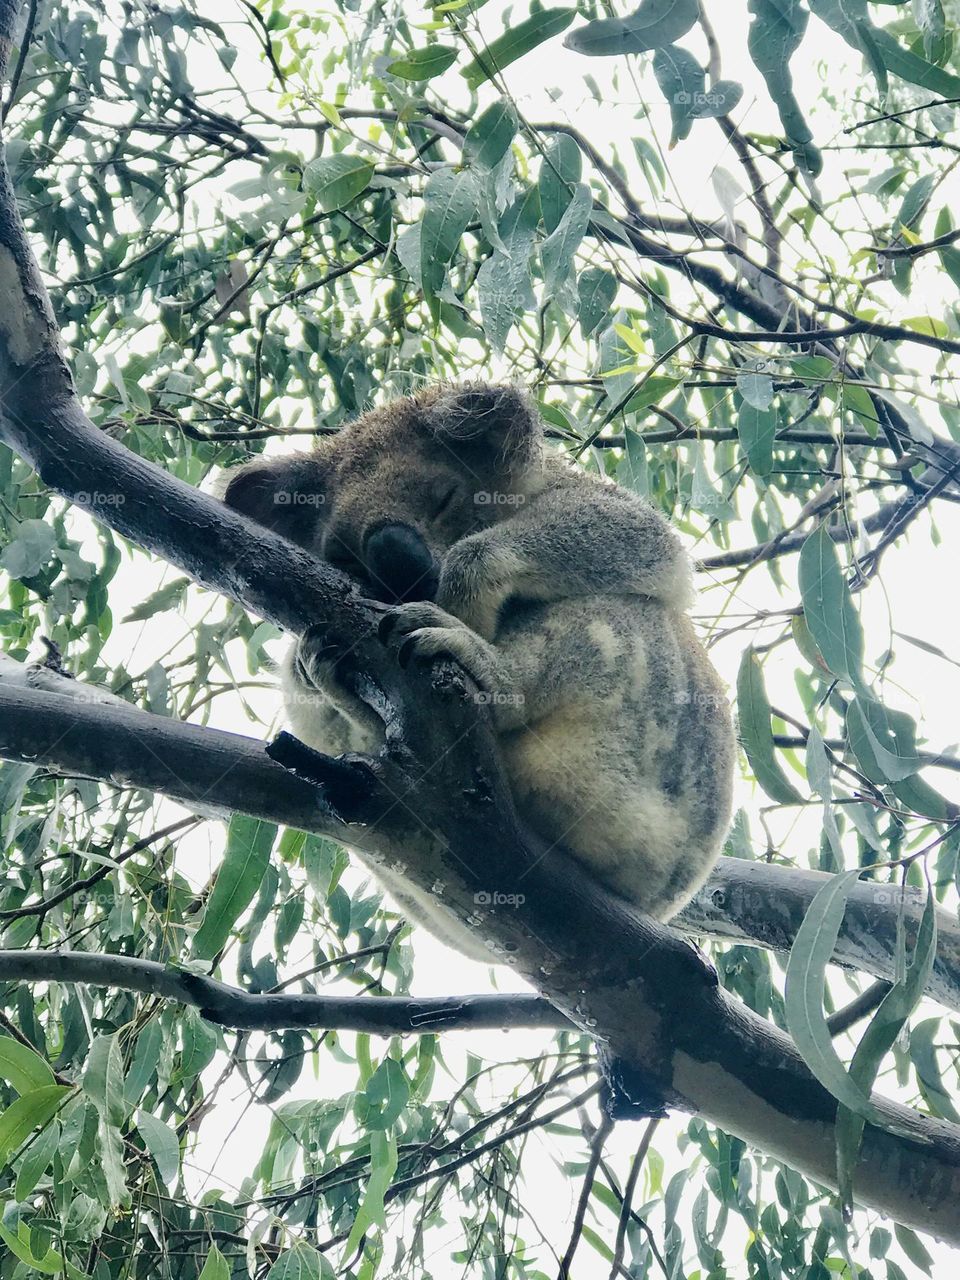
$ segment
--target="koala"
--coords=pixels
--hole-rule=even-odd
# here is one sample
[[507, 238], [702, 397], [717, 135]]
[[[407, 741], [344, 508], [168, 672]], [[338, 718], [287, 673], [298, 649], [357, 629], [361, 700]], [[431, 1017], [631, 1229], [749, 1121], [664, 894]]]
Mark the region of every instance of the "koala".
[[[471, 675], [487, 703], [519, 815], [551, 843], [562, 847], [603, 884], [642, 911], [666, 920], [694, 895], [717, 858], [730, 818], [735, 743], [725, 692], [685, 613], [693, 597], [689, 562], [672, 527], [649, 504], [615, 484], [589, 475], [547, 447], [540, 420], [528, 398], [517, 387], [479, 384], [437, 386], [369, 411], [307, 454], [254, 461], [227, 476], [225, 502], [358, 579], [365, 594], [391, 606], [382, 625], [403, 634], [400, 660], [450, 655]], [[327, 753], [376, 752], [385, 741], [381, 721], [338, 677], [337, 654], [310, 630], [291, 647], [282, 672], [291, 729], [305, 743]], [[371, 868], [405, 913], [471, 957], [493, 959], [467, 925], [394, 872]]]

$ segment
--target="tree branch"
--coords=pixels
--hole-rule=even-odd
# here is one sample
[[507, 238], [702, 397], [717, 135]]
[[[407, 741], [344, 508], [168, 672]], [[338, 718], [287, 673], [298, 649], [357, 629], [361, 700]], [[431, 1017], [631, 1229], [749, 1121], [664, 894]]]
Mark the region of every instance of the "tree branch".
[[17, 982], [83, 984], [137, 992], [175, 1001], [198, 1009], [206, 1020], [232, 1029], [269, 1031], [293, 1028], [331, 1028], [388, 1036], [407, 1033], [426, 1034], [465, 1029], [502, 1029], [508, 1027], [570, 1028], [572, 1024], [547, 1001], [533, 994], [492, 994], [420, 998], [396, 997], [253, 994], [184, 968], [132, 957], [76, 951], [0, 950], [0, 980]]

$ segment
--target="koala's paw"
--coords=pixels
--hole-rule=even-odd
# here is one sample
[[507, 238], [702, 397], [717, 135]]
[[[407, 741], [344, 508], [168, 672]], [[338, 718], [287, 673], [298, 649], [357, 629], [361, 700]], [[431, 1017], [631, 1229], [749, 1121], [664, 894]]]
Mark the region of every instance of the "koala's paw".
[[437, 603], [487, 640], [493, 637], [500, 607], [509, 594], [511, 584], [518, 576], [522, 567], [518, 555], [509, 548], [497, 544], [487, 537], [480, 535], [468, 537], [451, 547], [443, 559], [437, 596]]
[[327, 624], [318, 624], [308, 628], [300, 637], [293, 652], [290, 669], [295, 682], [306, 690], [327, 694], [342, 687], [344, 676], [351, 666], [351, 647], [348, 641]]
[[397, 654], [400, 665], [405, 668], [413, 660], [429, 661], [441, 657], [449, 657], [458, 662], [477, 684], [488, 689], [492, 678], [492, 667], [486, 642], [458, 619], [437, 606], [427, 602], [414, 602], [395, 607], [386, 614], [379, 624], [379, 635], [384, 642], [391, 637], [403, 636]]

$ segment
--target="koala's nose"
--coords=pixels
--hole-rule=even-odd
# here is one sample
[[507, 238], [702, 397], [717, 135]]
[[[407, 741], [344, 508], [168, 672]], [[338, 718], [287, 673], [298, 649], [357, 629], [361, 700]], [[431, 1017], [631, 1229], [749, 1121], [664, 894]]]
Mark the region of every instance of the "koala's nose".
[[368, 578], [376, 595], [387, 603], [400, 603], [410, 601], [434, 600], [437, 591], [439, 575], [438, 567], [425, 541], [415, 529], [403, 523], [393, 522], [380, 525], [368, 531], [364, 539], [362, 551]]

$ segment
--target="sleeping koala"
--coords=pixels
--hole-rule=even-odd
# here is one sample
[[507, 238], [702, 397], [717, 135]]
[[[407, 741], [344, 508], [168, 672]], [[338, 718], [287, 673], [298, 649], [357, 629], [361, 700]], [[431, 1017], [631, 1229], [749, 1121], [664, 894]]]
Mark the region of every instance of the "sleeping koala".
[[[366, 594], [392, 605], [383, 625], [406, 634], [399, 658], [452, 655], [474, 679], [487, 701], [519, 814], [539, 833], [580, 860], [597, 879], [641, 910], [665, 920], [694, 895], [716, 859], [730, 818], [734, 741], [726, 697], [685, 613], [693, 594], [688, 561], [667, 521], [639, 497], [572, 467], [544, 444], [541, 425], [529, 401], [512, 386], [440, 386], [369, 412], [307, 454], [250, 463], [229, 476], [224, 501], [359, 579]], [[381, 720], [339, 682], [335, 656], [310, 631], [293, 645], [284, 667], [284, 689], [291, 728], [307, 744], [326, 753], [376, 752], [384, 741]], [[404, 911], [453, 947], [491, 962], [476, 936], [442, 904], [379, 866], [374, 872]]]

